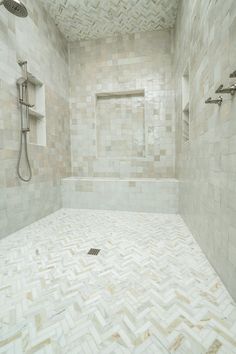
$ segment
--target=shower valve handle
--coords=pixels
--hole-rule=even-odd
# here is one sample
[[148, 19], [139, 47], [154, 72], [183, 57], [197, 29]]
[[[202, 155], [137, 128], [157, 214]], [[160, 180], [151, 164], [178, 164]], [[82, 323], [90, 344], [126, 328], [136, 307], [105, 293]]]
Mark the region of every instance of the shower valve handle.
[[223, 84], [221, 84], [215, 92], [215, 93], [230, 94], [233, 96], [236, 90], [236, 84], [231, 85], [230, 87], [224, 88]]

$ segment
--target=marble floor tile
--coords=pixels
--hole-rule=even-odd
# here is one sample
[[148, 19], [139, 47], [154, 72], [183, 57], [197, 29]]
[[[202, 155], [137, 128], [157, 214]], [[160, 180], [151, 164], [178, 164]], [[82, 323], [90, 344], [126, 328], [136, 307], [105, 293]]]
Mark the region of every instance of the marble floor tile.
[[[165, 354], [169, 353], [188, 354], [236, 354], [236, 306], [218, 277], [208, 262], [180, 217], [176, 215], [87, 210], [62, 209], [0, 241], [0, 353], [30, 354], [37, 353], [89, 354], [126, 353]], [[97, 256], [87, 254], [91, 247], [101, 249]]]

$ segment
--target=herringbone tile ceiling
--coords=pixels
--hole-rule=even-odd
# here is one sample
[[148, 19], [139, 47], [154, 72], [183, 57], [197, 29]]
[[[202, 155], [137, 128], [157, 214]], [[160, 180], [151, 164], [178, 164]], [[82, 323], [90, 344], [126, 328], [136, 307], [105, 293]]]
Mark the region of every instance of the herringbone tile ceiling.
[[112, 34], [123, 33], [131, 33], [171, 28], [174, 26], [177, 12], [178, 0], [40, 0], [55, 22], [64, 36], [70, 41], [85, 39], [90, 39], [106, 37]]

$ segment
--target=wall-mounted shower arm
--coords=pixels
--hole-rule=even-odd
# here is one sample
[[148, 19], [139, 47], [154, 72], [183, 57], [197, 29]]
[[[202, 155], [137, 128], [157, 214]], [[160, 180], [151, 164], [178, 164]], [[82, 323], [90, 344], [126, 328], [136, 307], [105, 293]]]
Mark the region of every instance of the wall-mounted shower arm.
[[224, 88], [223, 84], [222, 86], [221, 84], [216, 91], [215, 92], [215, 93], [219, 93], [228, 94], [234, 95], [236, 90], [236, 84], [234, 84], [229, 87], [228, 88]]
[[223, 100], [222, 96], [220, 96], [216, 99], [212, 99], [210, 96], [205, 102], [207, 104], [218, 104], [220, 106], [222, 104]]

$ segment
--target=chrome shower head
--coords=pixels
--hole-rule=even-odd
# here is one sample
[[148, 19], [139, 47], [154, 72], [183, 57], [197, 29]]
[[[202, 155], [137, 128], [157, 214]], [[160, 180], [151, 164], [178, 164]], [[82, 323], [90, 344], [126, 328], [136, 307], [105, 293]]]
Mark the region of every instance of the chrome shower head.
[[27, 9], [26, 8], [23, 3], [19, 0], [4, 0], [0, 2], [0, 4], [4, 5], [5, 8], [10, 12], [15, 15], [19, 17], [27, 17], [28, 13]]

